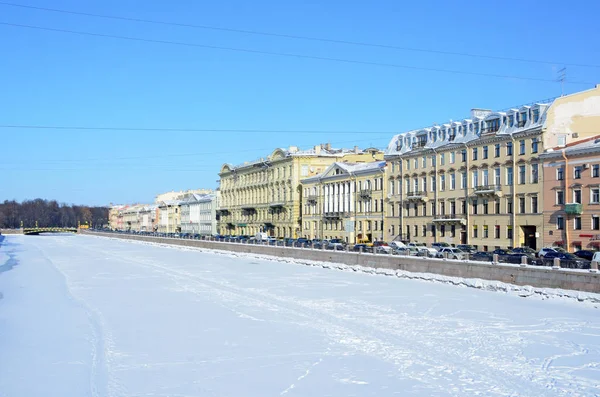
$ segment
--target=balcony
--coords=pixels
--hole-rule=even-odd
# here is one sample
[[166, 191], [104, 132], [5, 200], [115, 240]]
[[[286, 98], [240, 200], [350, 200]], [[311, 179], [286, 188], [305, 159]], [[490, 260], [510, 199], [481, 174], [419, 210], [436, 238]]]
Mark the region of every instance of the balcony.
[[326, 220], [340, 220], [342, 219], [350, 216], [350, 212], [325, 212], [323, 215], [323, 219]]
[[360, 200], [370, 200], [372, 196], [372, 192], [371, 189], [364, 189], [359, 191], [359, 196]]
[[465, 225], [467, 220], [459, 215], [453, 214], [455, 215], [440, 215], [436, 216], [433, 220], [434, 223], [441, 224], [458, 224]]
[[285, 202], [273, 202], [269, 204], [270, 209], [271, 208], [283, 208], [285, 206]]
[[474, 190], [475, 195], [482, 196], [493, 196], [502, 197], [503, 193], [501, 189], [501, 185], [481, 185], [475, 187]]
[[317, 204], [318, 200], [318, 196], [316, 195], [309, 195], [307, 198], [307, 203], [312, 205]]
[[582, 205], [583, 204], [577, 203], [570, 203], [565, 205], [565, 213], [568, 215], [581, 215], [583, 210]]
[[429, 199], [424, 191], [408, 191], [406, 194], [406, 199], [410, 201], [423, 201], [425, 202], [429, 200]]

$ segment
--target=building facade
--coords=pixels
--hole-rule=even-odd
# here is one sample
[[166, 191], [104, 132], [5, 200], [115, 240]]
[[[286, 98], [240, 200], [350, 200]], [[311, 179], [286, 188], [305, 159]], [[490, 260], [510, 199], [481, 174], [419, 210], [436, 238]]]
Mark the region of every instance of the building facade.
[[157, 205], [143, 205], [139, 212], [140, 216], [140, 231], [144, 231], [153, 232], [158, 230], [158, 221], [159, 217], [158, 212], [159, 210]]
[[200, 195], [198, 194], [192, 194], [182, 201], [181, 206], [181, 232], [186, 233], [206, 235], [213, 235], [217, 234], [217, 221], [218, 191], [217, 193]]
[[480, 109], [472, 110], [471, 117], [397, 135], [391, 140], [386, 153], [388, 195], [387, 199], [388, 239], [423, 242], [429, 244], [436, 242], [446, 242], [450, 244], [471, 244], [482, 250], [527, 246], [536, 249], [543, 245], [543, 192], [541, 175], [542, 169], [539, 155], [547, 148], [584, 138], [593, 132], [598, 119], [600, 88], [499, 112]]
[[268, 157], [236, 166], [226, 164], [222, 166], [220, 174], [220, 213], [219, 233], [223, 235], [254, 235], [259, 232], [265, 232], [274, 237], [297, 237], [301, 235], [301, 216], [300, 207], [301, 199], [300, 180], [324, 172], [327, 167], [336, 161], [366, 162], [383, 159], [383, 153], [377, 150], [341, 149], [333, 149], [329, 144], [316, 146], [308, 150], [300, 150], [296, 147], [274, 150]]
[[214, 194], [214, 191], [210, 189], [189, 189], [191, 190], [179, 191], [172, 191], [164, 193], [158, 194], [155, 198], [155, 204], [163, 201], [181, 200], [180, 201], [193, 194], [203, 195], [208, 194]]
[[600, 135], [562, 147], [558, 147], [541, 155], [544, 172], [544, 222], [545, 226], [543, 238], [544, 246], [559, 246], [571, 252], [583, 249], [596, 250], [600, 247]]
[[181, 213], [180, 209], [181, 201], [177, 200], [165, 200], [158, 203], [159, 215], [158, 232], [165, 233], [177, 233], [181, 231]]
[[384, 178], [386, 162], [381, 161], [366, 163], [347, 163], [337, 162], [332, 164], [321, 174], [302, 180], [302, 236], [309, 239], [326, 239], [339, 238], [350, 244], [383, 240], [385, 236], [384, 202], [386, 197]]

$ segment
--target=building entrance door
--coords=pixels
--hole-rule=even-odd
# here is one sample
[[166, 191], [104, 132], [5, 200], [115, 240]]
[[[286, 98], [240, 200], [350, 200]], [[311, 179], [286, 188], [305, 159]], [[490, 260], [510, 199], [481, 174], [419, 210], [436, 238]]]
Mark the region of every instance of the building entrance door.
[[460, 234], [460, 243], [462, 244], [466, 244], [467, 242], [467, 236], [466, 231], [461, 231]]
[[523, 234], [523, 239], [524, 245], [532, 249], [537, 251], [536, 226], [521, 226], [521, 230]]

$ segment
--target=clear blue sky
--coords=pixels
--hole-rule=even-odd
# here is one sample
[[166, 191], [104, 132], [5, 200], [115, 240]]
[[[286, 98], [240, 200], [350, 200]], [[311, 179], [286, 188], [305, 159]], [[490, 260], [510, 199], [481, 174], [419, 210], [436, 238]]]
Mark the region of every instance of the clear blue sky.
[[[359, 131], [387, 132], [382, 134], [324, 134], [89, 131], [71, 131], [0, 128], [0, 200], [43, 197], [69, 203], [98, 205], [129, 202], [151, 202], [158, 192], [203, 187], [214, 189], [222, 163], [238, 163], [267, 155], [276, 147], [307, 147], [326, 141], [338, 146], [386, 146], [392, 134], [466, 116], [472, 107], [499, 109], [561, 94], [558, 83], [457, 74], [143, 42], [138, 42], [0, 25], [0, 125], [13, 125], [222, 129]], [[429, 68], [551, 79], [563, 63], [600, 65], [599, 1], [558, 2], [524, 1], [487, 2], [397, 1], [240, 1], [150, 1], [108, 0], [103, 2], [14, 0], [20, 4], [126, 17], [435, 50], [551, 61], [556, 64], [529, 63], [350, 45], [88, 17], [0, 5], [0, 22], [142, 38]], [[593, 83], [589, 85], [566, 84], [565, 92], [579, 91], [600, 82], [600, 67], [567, 66], [569, 80]]]

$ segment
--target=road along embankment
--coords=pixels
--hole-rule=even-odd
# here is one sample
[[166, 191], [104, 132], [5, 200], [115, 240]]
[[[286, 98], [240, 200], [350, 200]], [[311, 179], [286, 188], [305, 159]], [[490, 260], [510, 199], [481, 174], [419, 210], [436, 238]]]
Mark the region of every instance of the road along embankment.
[[387, 269], [421, 273], [428, 273], [452, 277], [481, 279], [501, 282], [518, 285], [526, 285], [539, 288], [556, 288], [596, 293], [600, 293], [600, 274], [596, 271], [572, 269], [559, 269], [526, 265], [498, 264], [487, 262], [466, 261], [404, 256], [297, 248], [212, 241], [157, 237], [110, 233], [92, 232], [81, 232], [85, 234], [187, 247], [193, 247], [298, 259], [305, 260], [338, 263], [352, 266], [357, 265], [366, 267]]

